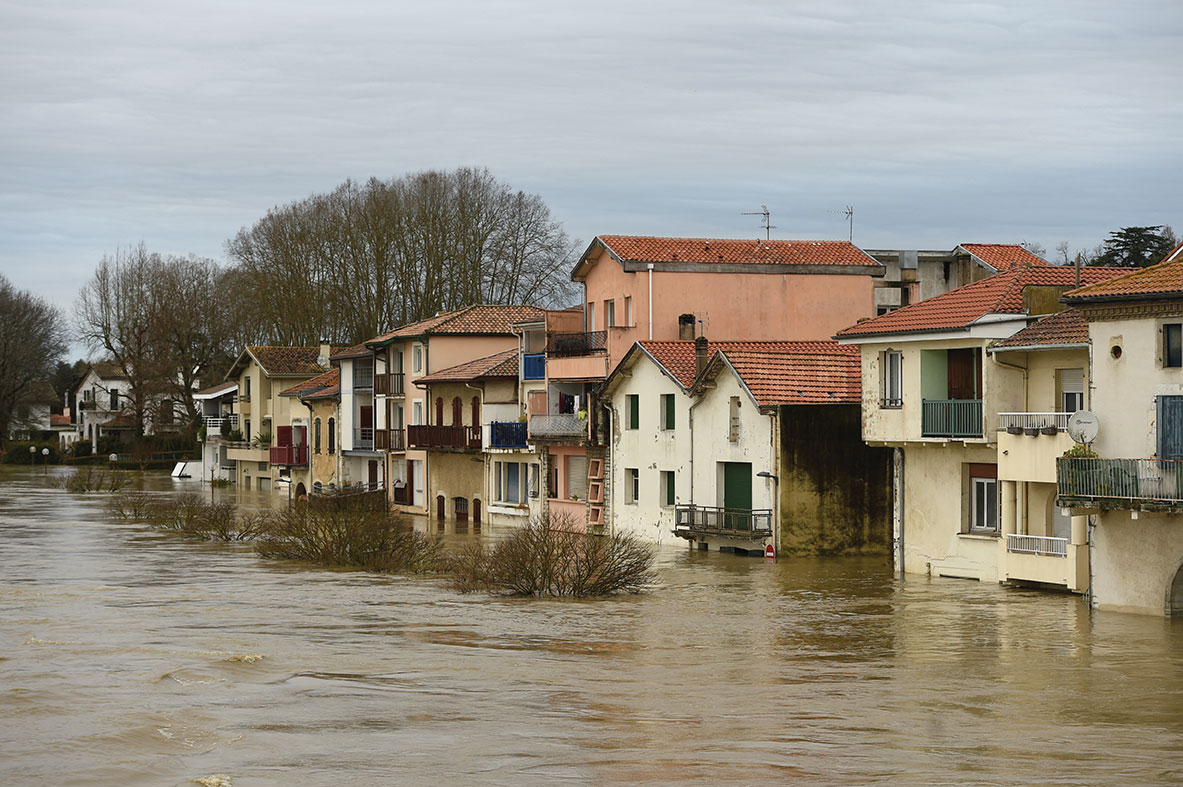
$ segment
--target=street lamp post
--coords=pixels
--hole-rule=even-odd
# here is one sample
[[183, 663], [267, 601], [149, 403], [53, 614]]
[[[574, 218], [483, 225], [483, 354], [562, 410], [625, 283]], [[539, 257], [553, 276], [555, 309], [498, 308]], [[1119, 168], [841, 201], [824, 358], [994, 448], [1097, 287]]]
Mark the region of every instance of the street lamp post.
[[47, 447], [42, 449], [43, 462], [44, 470], [44, 474], [47, 475], [47, 469], [49, 450]]

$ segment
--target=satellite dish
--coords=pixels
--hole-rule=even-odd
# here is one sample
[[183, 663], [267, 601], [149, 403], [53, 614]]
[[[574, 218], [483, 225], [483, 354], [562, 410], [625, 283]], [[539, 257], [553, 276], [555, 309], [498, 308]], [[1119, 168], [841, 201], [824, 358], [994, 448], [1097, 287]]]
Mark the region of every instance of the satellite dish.
[[1084, 444], [1093, 443], [1099, 431], [1099, 422], [1097, 417], [1092, 411], [1080, 410], [1073, 414], [1068, 421], [1067, 431], [1075, 442]]

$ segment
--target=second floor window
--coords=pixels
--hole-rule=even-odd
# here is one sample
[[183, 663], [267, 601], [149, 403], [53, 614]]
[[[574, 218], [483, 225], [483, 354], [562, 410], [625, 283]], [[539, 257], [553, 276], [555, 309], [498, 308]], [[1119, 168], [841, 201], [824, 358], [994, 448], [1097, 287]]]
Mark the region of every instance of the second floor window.
[[1183, 368], [1183, 323], [1168, 323], [1163, 325], [1163, 344], [1162, 365], [1166, 368]]
[[314, 451], [317, 455], [321, 453], [321, 434], [322, 422], [319, 418], [314, 421]]
[[675, 429], [676, 421], [676, 414], [675, 396], [672, 394], [662, 394], [660, 398], [661, 404], [661, 429], [666, 431]]
[[1084, 378], [1083, 369], [1058, 369], [1060, 396], [1060, 411], [1066, 413], [1074, 413], [1084, 408]]
[[335, 454], [335, 418], [329, 418], [327, 422], [328, 432], [327, 443], [328, 441], [328, 454]]
[[422, 371], [422, 345], [414, 345], [412, 351], [412, 371], [418, 373]]
[[902, 354], [897, 351], [885, 351], [882, 355], [881, 406], [887, 408], [897, 408], [902, 406]]
[[615, 312], [615, 300], [607, 300], [605, 303], [605, 327], [613, 327], [616, 325]]
[[114, 411], [119, 409], [119, 391], [114, 390], [110, 392], [110, 409]]
[[635, 430], [639, 429], [639, 395], [632, 394], [626, 396], [627, 420], [627, 428], [631, 430]]

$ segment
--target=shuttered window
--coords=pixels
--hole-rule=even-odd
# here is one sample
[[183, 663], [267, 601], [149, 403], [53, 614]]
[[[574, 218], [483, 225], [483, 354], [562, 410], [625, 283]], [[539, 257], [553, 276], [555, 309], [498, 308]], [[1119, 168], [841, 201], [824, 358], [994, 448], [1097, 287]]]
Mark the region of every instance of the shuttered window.
[[1074, 413], [1084, 408], [1084, 376], [1083, 369], [1059, 369], [1061, 394], [1060, 399], [1061, 412]]
[[1157, 453], [1159, 459], [1183, 459], [1183, 396], [1158, 396], [1157, 401]]
[[635, 430], [639, 428], [639, 395], [626, 395], [628, 423], [628, 429]]
[[675, 398], [673, 394], [662, 394], [660, 398], [662, 408], [661, 417], [661, 428], [664, 430], [671, 430], [675, 429], [676, 420], [675, 409]]
[[585, 500], [587, 496], [587, 456], [571, 455], [567, 457], [567, 493], [569, 498], [575, 498], [581, 500]]

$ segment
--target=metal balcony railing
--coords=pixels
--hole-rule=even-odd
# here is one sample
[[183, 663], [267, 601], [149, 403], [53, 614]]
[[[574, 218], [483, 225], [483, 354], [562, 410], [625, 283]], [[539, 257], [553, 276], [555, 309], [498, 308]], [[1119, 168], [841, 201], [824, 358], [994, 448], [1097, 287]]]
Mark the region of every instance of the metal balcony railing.
[[751, 509], [731, 508], [691, 505], [675, 506], [675, 534], [684, 538], [698, 539], [705, 535], [716, 535], [741, 538], [763, 539], [772, 535], [772, 509]]
[[482, 445], [481, 427], [477, 426], [414, 425], [407, 428], [407, 437], [408, 445], [413, 448], [423, 448], [480, 449]]
[[522, 355], [522, 363], [523, 379], [528, 380], [540, 380], [545, 378], [545, 354], [540, 353]]
[[496, 448], [525, 448], [527, 444], [527, 422], [492, 422], [490, 430], [490, 446]]
[[356, 450], [374, 450], [374, 430], [371, 426], [365, 428], [355, 428], [353, 431], [353, 448]]
[[1064, 538], [1011, 534], [1007, 534], [1007, 551], [1011, 553], [1029, 554], [1056, 557], [1067, 557], [1068, 539]]
[[983, 416], [982, 399], [972, 400], [922, 400], [922, 437], [977, 438], [983, 437]]
[[359, 365], [358, 361], [354, 361], [353, 367], [352, 380], [353, 390], [372, 390], [374, 387], [374, 369], [372, 364]]
[[529, 438], [578, 438], [585, 437], [587, 433], [586, 421], [573, 414], [539, 414], [530, 416], [528, 430]]
[[1072, 413], [1060, 412], [1040, 412], [1026, 413], [1013, 412], [1009, 413], [999, 413], [999, 429], [1017, 430], [1053, 428], [1059, 431], [1066, 431]]
[[567, 357], [587, 355], [607, 351], [607, 331], [596, 331], [594, 332], [568, 333], [559, 333], [549, 334], [547, 340], [546, 354], [551, 357]]
[[1183, 461], [1144, 459], [1113, 459], [1061, 457], [1057, 459], [1057, 478], [1058, 494], [1069, 501], [1095, 501], [1102, 504], [1109, 503], [1111, 507], [1127, 507], [1136, 503], [1175, 505], [1183, 503]]

